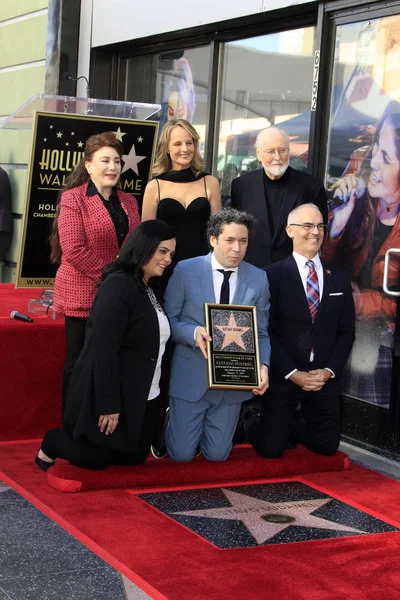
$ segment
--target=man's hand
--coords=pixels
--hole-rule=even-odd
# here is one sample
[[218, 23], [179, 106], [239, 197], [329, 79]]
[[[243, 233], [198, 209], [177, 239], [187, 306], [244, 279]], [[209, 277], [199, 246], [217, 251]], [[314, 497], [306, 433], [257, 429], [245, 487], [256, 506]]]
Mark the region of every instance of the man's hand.
[[[305, 391], [319, 391], [325, 384], [326, 380], [330, 378], [331, 374], [330, 372], [324, 369], [320, 369], [313, 371], [309, 372], [297, 371], [288, 378], [294, 383], [300, 387]], [[327, 376], [326, 375], [322, 376], [320, 372], [326, 372]]]
[[258, 395], [262, 395], [268, 389], [269, 383], [269, 370], [267, 366], [263, 364], [261, 365], [260, 374], [260, 383], [258, 387], [252, 390], [253, 394]]
[[196, 347], [197, 345], [200, 349], [205, 359], [207, 359], [207, 342], [212, 340], [210, 339], [212, 339], [207, 333], [206, 329], [203, 327], [199, 326], [196, 330], [195, 335], [195, 339]]
[[99, 418], [98, 423], [100, 431], [106, 435], [112, 434], [115, 430], [118, 424], [119, 418], [119, 413], [114, 413], [116, 414], [100, 415]]
[[322, 382], [322, 385], [326, 385], [324, 384], [332, 377], [332, 373], [327, 369], [318, 369], [314, 370], [310, 370], [309, 374], [313, 376], [317, 381]]

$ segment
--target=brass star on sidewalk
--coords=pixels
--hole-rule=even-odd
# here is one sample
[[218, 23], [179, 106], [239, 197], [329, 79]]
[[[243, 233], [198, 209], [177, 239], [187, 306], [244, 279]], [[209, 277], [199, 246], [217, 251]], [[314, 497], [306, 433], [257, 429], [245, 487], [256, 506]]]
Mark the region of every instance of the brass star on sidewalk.
[[232, 313], [231, 311], [229, 320], [228, 325], [221, 325], [223, 326], [216, 325], [215, 327], [220, 330], [224, 334], [224, 338], [221, 350], [228, 346], [232, 343], [235, 343], [244, 350], [246, 350], [246, 348], [242, 338], [242, 335], [248, 331], [251, 327], [239, 327], [236, 322], [233, 311]]
[[331, 502], [332, 498], [322, 499], [299, 500], [288, 502], [270, 502], [230, 490], [221, 489], [231, 505], [220, 508], [204, 509], [171, 513], [173, 514], [212, 519], [221, 519], [241, 521], [259, 544], [263, 544], [269, 539], [290, 526], [298, 527], [315, 528], [359, 534], [364, 534], [364, 531], [322, 518], [311, 513]]

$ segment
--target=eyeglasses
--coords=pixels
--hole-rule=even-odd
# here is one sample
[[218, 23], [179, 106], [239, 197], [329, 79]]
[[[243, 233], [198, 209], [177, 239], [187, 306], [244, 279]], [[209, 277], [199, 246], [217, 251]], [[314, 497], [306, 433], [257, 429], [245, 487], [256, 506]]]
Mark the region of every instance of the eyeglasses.
[[320, 223], [316, 224], [310, 223], [297, 224], [291, 223], [290, 226], [295, 226], [302, 227], [305, 232], [310, 232], [317, 228], [319, 232], [325, 232], [327, 229], [327, 225], [323, 224], [325, 223]]
[[268, 150], [264, 150], [258, 146], [258, 147], [261, 151], [264, 154], [269, 157], [273, 158], [277, 152], [279, 156], [286, 156], [289, 152], [289, 148], [277, 148]]

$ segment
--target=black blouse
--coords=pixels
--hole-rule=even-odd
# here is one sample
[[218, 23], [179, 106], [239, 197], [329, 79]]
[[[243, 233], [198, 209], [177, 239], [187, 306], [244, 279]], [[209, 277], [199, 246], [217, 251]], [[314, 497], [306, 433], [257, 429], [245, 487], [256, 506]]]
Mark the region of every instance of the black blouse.
[[110, 216], [113, 222], [116, 232], [119, 248], [122, 245], [128, 233], [129, 225], [128, 217], [120, 203], [117, 193], [116, 187], [114, 187], [108, 200], [105, 199], [98, 191], [93, 181], [90, 181], [87, 188], [86, 196], [91, 196], [98, 195], [102, 201]]

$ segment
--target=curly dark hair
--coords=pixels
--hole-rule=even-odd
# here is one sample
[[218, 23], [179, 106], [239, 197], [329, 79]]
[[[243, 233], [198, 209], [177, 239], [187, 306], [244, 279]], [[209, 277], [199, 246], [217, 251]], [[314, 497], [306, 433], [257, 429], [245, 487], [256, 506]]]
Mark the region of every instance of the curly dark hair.
[[251, 214], [231, 207], [226, 207], [211, 216], [208, 222], [206, 234], [208, 241], [212, 235], [217, 238], [222, 232], [225, 225], [233, 224], [244, 225], [248, 230], [249, 238], [254, 235], [256, 226], [256, 220]]

